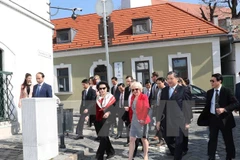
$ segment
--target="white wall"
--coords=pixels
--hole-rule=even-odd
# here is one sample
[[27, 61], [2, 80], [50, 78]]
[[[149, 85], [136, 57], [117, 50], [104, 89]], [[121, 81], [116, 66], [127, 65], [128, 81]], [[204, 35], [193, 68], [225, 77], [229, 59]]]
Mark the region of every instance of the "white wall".
[[[2, 23], [0, 25], [0, 49], [3, 50], [3, 71], [13, 72], [13, 77], [11, 81], [13, 85], [14, 104], [16, 108], [18, 103], [20, 91], [20, 86], [23, 82], [25, 73], [31, 73], [33, 77], [33, 83], [36, 84], [35, 75], [39, 71], [43, 72], [46, 76], [45, 81], [51, 85], [53, 85], [53, 60], [52, 37], [52, 32], [53, 26], [48, 20], [43, 20], [37, 16], [22, 8], [8, 1], [2, 2], [4, 1], [0, 0], [0, 18]], [[47, 0], [35, 0], [34, 2], [37, 4], [45, 4]], [[41, 5], [39, 5], [39, 11], [40, 9]], [[42, 8], [43, 10], [47, 8]], [[23, 3], [23, 0], [20, 1]]]
[[152, 5], [152, 0], [121, 0], [121, 7], [122, 9], [127, 8], [132, 8], [145, 6]]
[[240, 43], [234, 43], [235, 48], [234, 46], [235, 51], [234, 49], [235, 54], [236, 58], [235, 56], [236, 62], [236, 70], [235, 68], [236, 72], [236, 82], [240, 82], [240, 77], [238, 76], [238, 72], [240, 72]]
[[48, 11], [49, 13], [49, 8], [48, 4], [50, 0], [9, 0], [13, 2], [14, 2], [32, 12], [45, 19], [49, 20], [50, 17], [49, 16]]

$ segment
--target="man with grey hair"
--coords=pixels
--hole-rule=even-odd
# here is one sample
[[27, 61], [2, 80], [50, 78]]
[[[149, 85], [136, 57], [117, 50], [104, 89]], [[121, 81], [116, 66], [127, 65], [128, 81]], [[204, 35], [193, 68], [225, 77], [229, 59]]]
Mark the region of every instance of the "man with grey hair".
[[158, 107], [157, 116], [157, 129], [159, 130], [161, 125], [163, 129], [163, 136], [172, 156], [177, 160], [181, 160], [183, 155], [183, 138], [189, 128], [190, 120], [189, 115], [185, 115], [184, 112], [185, 109], [191, 109], [191, 105], [186, 106], [187, 103], [183, 103], [186, 102], [184, 101], [191, 100], [191, 94], [189, 90], [182, 86], [178, 85], [178, 74], [172, 71], [167, 74], [167, 78], [168, 86], [162, 89], [160, 101], [160, 106]]

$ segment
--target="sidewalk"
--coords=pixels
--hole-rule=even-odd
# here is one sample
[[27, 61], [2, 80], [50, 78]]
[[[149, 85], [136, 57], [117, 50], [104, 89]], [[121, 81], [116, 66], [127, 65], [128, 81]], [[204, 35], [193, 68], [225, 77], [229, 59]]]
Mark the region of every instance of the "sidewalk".
[[[65, 143], [67, 149], [63, 150], [60, 149], [58, 157], [53, 158], [53, 160], [94, 160], [95, 154], [98, 147], [98, 142], [94, 141], [95, 136], [96, 138], [94, 127], [90, 128], [85, 126], [84, 132], [85, 138], [80, 140], [73, 140], [75, 134], [69, 134], [65, 139]], [[196, 124], [198, 114], [194, 114], [194, 119], [191, 126], [189, 137], [189, 148], [188, 155], [184, 156], [183, 160], [204, 160], [208, 159], [207, 154], [208, 131], [206, 127], [198, 127]], [[23, 160], [22, 147], [22, 135], [15, 135], [8, 139], [0, 140], [0, 160]], [[123, 138], [116, 140], [112, 137], [111, 140], [116, 152], [116, 156], [110, 160], [118, 160], [127, 159], [128, 153], [128, 147], [123, 146], [126, 142], [126, 138]], [[165, 146], [159, 148], [155, 146], [156, 142], [150, 142], [149, 155], [149, 160], [172, 160], [172, 157], [168, 157], [165, 153], [168, 152]], [[240, 159], [240, 117], [236, 115], [235, 118], [237, 126], [233, 131], [236, 150], [236, 160]], [[218, 148], [217, 157], [218, 160], [225, 160], [226, 153], [223, 140], [221, 134], [219, 134]], [[139, 160], [143, 159], [142, 154], [141, 147], [139, 147], [138, 154], [135, 160]], [[74, 119], [76, 123], [78, 118], [76, 116]]]

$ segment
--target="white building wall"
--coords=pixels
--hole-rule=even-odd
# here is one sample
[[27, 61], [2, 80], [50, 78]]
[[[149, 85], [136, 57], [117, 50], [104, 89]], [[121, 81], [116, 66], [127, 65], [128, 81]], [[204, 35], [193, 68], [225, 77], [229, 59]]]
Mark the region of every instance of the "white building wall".
[[235, 68], [236, 72], [236, 81], [237, 83], [240, 82], [240, 78], [238, 74], [239, 71], [240, 73], [240, 43], [234, 43], [234, 50], [236, 58], [236, 70]]
[[15, 3], [26, 9], [43, 18], [49, 20], [50, 18], [49, 13], [48, 15], [49, 9], [49, 0], [9, 0], [12, 1], [14, 3]]
[[121, 0], [121, 8], [123, 9], [128, 8], [132, 8], [145, 6], [152, 5], [152, 0]]
[[[19, 98], [20, 90], [20, 86], [23, 82], [25, 73], [30, 73], [33, 77], [33, 84], [36, 84], [35, 75], [38, 72], [42, 72], [46, 75], [45, 82], [53, 86], [53, 54], [52, 43], [53, 25], [47, 20], [45, 20], [38, 16], [15, 4], [10, 1], [4, 1], [0, 0], [0, 18], [2, 23], [0, 25], [0, 49], [3, 50], [3, 71], [13, 72], [13, 77], [11, 81], [13, 88], [12, 92], [14, 97], [14, 105], [17, 110], [16, 115], [18, 111], [17, 105]], [[47, 0], [34, 0], [34, 3], [39, 4], [39, 10], [43, 9], [42, 10], [46, 11], [47, 7], [43, 7]], [[30, 0], [28, 1], [20, 0], [19, 3], [26, 6], [32, 4], [33, 4]]]

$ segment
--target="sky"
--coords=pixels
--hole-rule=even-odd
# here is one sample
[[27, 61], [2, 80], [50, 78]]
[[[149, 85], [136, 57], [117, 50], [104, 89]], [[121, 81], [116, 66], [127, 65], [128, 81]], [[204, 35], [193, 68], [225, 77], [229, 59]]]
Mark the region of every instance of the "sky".
[[[51, 6], [55, 7], [72, 8], [81, 8], [84, 10], [81, 12], [76, 12], [76, 14], [84, 15], [85, 14], [95, 13], [95, 7], [97, 0], [50, 0], [51, 4]], [[56, 19], [60, 18], [69, 17], [73, 14], [72, 13], [71, 11], [59, 10], [58, 13], [56, 9], [51, 9], [51, 19]], [[174, 1], [191, 3], [195, 3], [199, 4], [200, 2], [200, 0], [171, 0]], [[114, 5], [114, 9], [119, 9], [121, 5], [121, 0], [112, 0]]]

